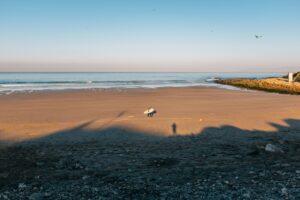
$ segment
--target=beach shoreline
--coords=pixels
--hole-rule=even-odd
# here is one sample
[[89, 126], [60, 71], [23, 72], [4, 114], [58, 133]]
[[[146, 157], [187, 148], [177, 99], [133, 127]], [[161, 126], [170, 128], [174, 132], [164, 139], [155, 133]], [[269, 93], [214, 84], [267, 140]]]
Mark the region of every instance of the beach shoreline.
[[0, 73], [0, 94], [7, 94], [24, 91], [28, 92], [43, 91], [59, 91], [87, 89], [128, 88], [152, 88], [175, 87], [207, 86], [233, 88], [229, 86], [226, 86], [214, 83], [214, 80], [221, 78], [262, 78], [270, 76], [281, 76], [277, 73], [186, 73], [170, 73], [172, 72], [164, 73], [137, 73], [131, 72], [133, 73], [37, 73]]
[[14, 98], [20, 95], [39, 95], [46, 94], [44, 95], [51, 94], [56, 94], [63, 93], [61, 94], [70, 93], [78, 93], [83, 92], [81, 93], [96, 92], [127, 92], [134, 91], [136, 92], [145, 90], [146, 91], [162, 90], [167, 89], [190, 89], [188, 88], [195, 89], [199, 89], [208, 88], [224, 90], [235, 90], [248, 92], [252, 92], [254, 90], [249, 90], [240, 87], [221, 84], [217, 83], [219, 84], [214, 85], [210, 85], [204, 86], [206, 85], [185, 86], [170, 86], [152, 87], [154, 88], [148, 87], [138, 87], [132, 88], [124, 87], [102, 88], [92, 88], [70, 89], [57, 89], [59, 90], [54, 89], [32, 90], [9, 91], [4, 91], [0, 92], [0, 97], [10, 96]]

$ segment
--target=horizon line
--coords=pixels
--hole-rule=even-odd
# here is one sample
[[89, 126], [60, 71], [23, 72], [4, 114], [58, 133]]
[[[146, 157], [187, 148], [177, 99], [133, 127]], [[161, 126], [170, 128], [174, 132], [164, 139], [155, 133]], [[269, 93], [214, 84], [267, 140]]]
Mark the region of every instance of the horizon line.
[[[286, 70], [288, 71], [160, 71], [162, 72], [158, 71], [0, 71], [0, 73], [287, 73], [292, 71], [290, 70]], [[300, 69], [299, 70], [300, 72]]]

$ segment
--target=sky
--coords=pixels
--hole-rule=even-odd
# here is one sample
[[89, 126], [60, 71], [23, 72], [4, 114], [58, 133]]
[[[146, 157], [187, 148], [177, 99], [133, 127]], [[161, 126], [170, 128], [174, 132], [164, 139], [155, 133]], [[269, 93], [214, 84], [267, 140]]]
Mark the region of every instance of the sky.
[[[286, 71], [300, 69], [300, 0], [294, 0], [130, 0], [6, 0], [0, 0], [0, 72], [61, 71], [151, 71], [159, 71], [236, 72], [269, 72]], [[255, 35], [263, 36], [256, 39]]]

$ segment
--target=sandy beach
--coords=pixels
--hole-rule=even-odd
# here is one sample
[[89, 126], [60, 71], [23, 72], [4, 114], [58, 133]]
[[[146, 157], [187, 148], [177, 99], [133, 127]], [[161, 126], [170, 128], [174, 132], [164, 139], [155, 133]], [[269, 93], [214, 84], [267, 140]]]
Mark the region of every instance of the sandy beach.
[[[9, 145], [0, 145], [0, 195], [1, 199], [151, 199], [300, 199], [300, 162], [299, 158], [300, 148], [300, 105], [299, 96], [286, 95], [270, 93], [199, 87], [188, 88], [134, 89], [121, 90], [44, 92], [25, 94], [0, 95], [0, 112], [1, 142]], [[145, 117], [142, 112], [150, 106], [157, 108], [157, 114], [152, 118]]]
[[[283, 126], [289, 126], [285, 122], [286, 119], [300, 119], [300, 102], [298, 96], [285, 95], [248, 91], [217, 89], [218, 88], [193, 87], [189, 88], [136, 89], [112, 90], [101, 90], [93, 91], [89, 90], [62, 92], [37, 92], [29, 94], [0, 95], [0, 106], [1, 110], [0, 114], [1, 140], [12, 141], [19, 140], [24, 140], [46, 136], [61, 131], [74, 128], [88, 122], [90, 124], [84, 128], [96, 131], [114, 127], [118, 127], [159, 135], [169, 136], [173, 134], [172, 124], [176, 124], [176, 133], [182, 135], [197, 134], [207, 127], [233, 126], [241, 129], [274, 131], [278, 128], [271, 124], [277, 124]], [[143, 113], [150, 105], [159, 111], [153, 118], [146, 117]]]

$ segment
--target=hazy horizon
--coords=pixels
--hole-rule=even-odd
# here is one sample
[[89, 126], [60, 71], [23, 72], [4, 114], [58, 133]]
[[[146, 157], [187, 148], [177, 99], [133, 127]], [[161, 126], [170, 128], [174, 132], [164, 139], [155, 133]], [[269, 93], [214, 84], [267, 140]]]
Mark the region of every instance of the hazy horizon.
[[299, 71], [300, 67], [300, 60], [299, 56], [300, 48], [300, 1], [294, 0], [264, 0], [242, 1], [237, 0], [227, 1], [214, 0], [210, 1], [197, 1], [193, 0], [181, 1], [177, 0], [171, 1], [139, 1], [135, 0], [123, 1], [118, 0], [106, 1], [42, 1], [32, 0], [24, 1], [18, 0], [14, 1], [4, 0], [0, 2], [0, 72], [276, 72]]
[[[15, 67], [11, 67], [11, 65], [0, 65], [0, 73], [153, 73], [184, 73], [241, 73], [273, 73], [271, 72], [278, 73], [296, 72], [300, 71], [300, 67], [282, 67], [266, 69], [267, 68], [239, 68], [241, 69], [234, 68], [230, 68], [222, 70], [217, 68], [209, 71], [210, 67], [193, 70], [184, 70], [184, 68], [178, 70], [172, 69], [160, 69], [152, 67], [146, 68], [144, 66], [142, 70], [129, 69], [129, 67], [123, 67], [125, 66], [117, 67], [104, 67], [107, 69], [103, 69], [103, 67], [92, 67], [85, 70], [84, 64], [80, 67], [76, 66], [76, 69], [73, 68], [74, 65], [67, 65], [63, 67], [60, 65], [52, 65], [45, 67], [45, 65], [38, 65], [34, 64], [27, 67], [26, 65], [22, 64]], [[8, 66], [6, 68], [1, 66]], [[37, 67], [31, 67], [35, 65]]]

